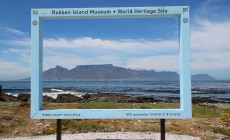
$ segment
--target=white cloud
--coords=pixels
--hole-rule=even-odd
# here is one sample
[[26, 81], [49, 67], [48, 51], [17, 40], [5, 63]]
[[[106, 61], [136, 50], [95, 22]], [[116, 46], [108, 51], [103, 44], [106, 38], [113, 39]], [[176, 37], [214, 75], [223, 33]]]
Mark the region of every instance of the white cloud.
[[207, 51], [230, 51], [230, 43], [229, 39], [230, 35], [230, 22], [224, 22], [218, 23], [207, 21], [203, 21], [199, 20], [199, 26], [197, 27], [191, 26], [195, 28], [192, 28], [191, 31], [191, 46], [192, 50], [197, 50], [206, 52]]
[[2, 51], [2, 53], [10, 55], [14, 55], [14, 57], [17, 56], [19, 56], [19, 58], [22, 62], [26, 62], [26, 63], [30, 64], [30, 49], [21, 49], [9, 48], [8, 50], [4, 51]]
[[25, 35], [26, 33], [14, 28], [6, 27], [0, 27], [0, 31], [1, 30], [7, 33], [11, 33], [17, 35]]
[[11, 80], [22, 79], [30, 76], [30, 67], [26, 67], [20, 64], [20, 62], [16, 62], [0, 60], [0, 67], [1, 65], [0, 74], [0, 80]]
[[30, 47], [31, 45], [31, 41], [30, 40], [32, 39], [28, 38], [22, 38], [24, 39], [10, 40], [0, 40], [0, 43], [10, 45], [22, 46], [26, 46]]
[[[77, 65], [92, 64], [100, 64], [111, 63], [115, 65], [138, 69], [172, 70], [176, 72], [179, 68], [179, 62], [177, 54], [178, 50], [178, 40], [148, 40], [140, 39], [136, 40], [132, 39], [110, 40], [99, 39], [99, 38], [84, 37], [82, 38], [69, 39], [63, 38], [53, 39], [55, 38], [44, 39], [44, 47], [51, 50], [48, 55], [44, 55], [44, 69], [46, 69], [60, 65], [70, 69]], [[192, 59], [191, 66], [193, 70], [227, 69], [230, 69], [230, 59], [227, 58], [230, 56], [230, 43], [229, 39], [230, 33], [230, 22], [212, 22], [208, 20], [203, 20], [199, 19], [191, 27], [191, 57]], [[7, 51], [10, 52], [21, 53], [21, 60], [30, 64], [30, 58], [29, 49], [22, 50], [11, 48]], [[15, 45], [26, 46], [30, 46], [30, 38], [26, 38], [23, 40], [17, 40], [5, 41]], [[77, 56], [66, 53], [65, 50], [69, 50], [73, 52], [90, 51], [88, 55]], [[95, 54], [91, 57], [92, 49], [96, 53], [101, 52], [100, 55]], [[125, 58], [121, 58], [121, 54], [125, 56]]]
[[54, 39], [50, 38], [44, 40], [44, 46], [46, 47], [59, 48], [76, 48], [80, 49], [82, 48], [87, 49], [85, 48], [92, 49], [107, 49], [119, 51], [123, 51], [131, 53], [143, 52], [147, 52], [150, 50], [160, 52], [165, 51], [169, 51], [173, 52], [177, 51], [179, 44], [178, 46], [178, 41], [170, 40], [151, 41], [145, 40], [136, 40], [132, 39], [122, 40], [108, 40], [98, 39], [94, 39], [90, 37], [86, 37], [82, 38], [77, 38], [72, 40], [68, 40], [63, 38]]
[[192, 59], [193, 57], [192, 65], [191, 65], [193, 70], [202, 70], [219, 69], [230, 69], [230, 59], [227, 58], [230, 56], [230, 52], [228, 51], [224, 52], [220, 52], [222, 53], [214, 52], [204, 52], [192, 53]]
[[10, 48], [6, 51], [3, 52], [7, 53], [9, 52], [20, 53], [29, 53], [31, 51], [28, 49], [22, 49], [24, 50], [20, 49]]
[[124, 67], [135, 69], [140, 69], [153, 70], [151, 69], [162, 71], [162, 70], [167, 71], [179, 71], [179, 56], [177, 55], [157, 55], [159, 56], [154, 56], [138, 58], [131, 58], [127, 63], [129, 64]]
[[229, 39], [230, 35], [230, 22], [223, 22], [219, 23], [211, 22], [206, 20], [206, 21], [199, 20], [199, 26], [191, 29], [191, 56], [193, 61], [192, 62], [192, 69], [199, 70], [218, 69], [229, 68], [230, 70], [230, 59], [227, 58], [230, 56], [230, 43]]

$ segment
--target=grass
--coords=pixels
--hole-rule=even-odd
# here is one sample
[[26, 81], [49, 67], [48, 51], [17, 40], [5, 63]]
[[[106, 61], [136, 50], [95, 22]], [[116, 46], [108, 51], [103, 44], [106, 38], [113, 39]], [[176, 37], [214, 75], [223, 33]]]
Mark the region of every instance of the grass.
[[80, 109], [175, 109], [180, 107], [180, 105], [176, 103], [169, 103], [151, 104], [124, 104], [120, 103], [102, 102], [89, 102], [91, 103], [87, 103], [69, 104], [52, 104], [43, 106], [45, 110], [46, 109]]
[[216, 107], [211, 108], [198, 106], [193, 106], [192, 110], [193, 116], [194, 117], [201, 118], [205, 118], [212, 119], [217, 117], [221, 117], [219, 116], [224, 113], [228, 113], [230, 112], [230, 108], [225, 109], [221, 108], [214, 108]]
[[105, 127], [97, 124], [88, 124], [76, 123], [72, 123], [70, 124], [65, 127], [64, 126], [64, 130], [69, 130], [74, 132], [75, 131], [81, 131], [86, 130], [87, 131], [91, 130], [98, 131], [103, 131], [101, 130], [105, 129]]
[[85, 124], [82, 124], [81, 120], [76, 120], [64, 119], [66, 120], [62, 120], [63, 130], [69, 130], [74, 132], [75, 131], [90, 130], [97, 130], [101, 129], [100, 130], [104, 129], [104, 127], [102, 127], [97, 124], [87, 124], [89, 123]]
[[56, 129], [54, 128], [50, 128], [42, 130], [42, 134], [45, 135], [55, 134], [56, 133]]
[[222, 134], [228, 136], [230, 136], [230, 129], [220, 128], [212, 128], [213, 132], [216, 133]]
[[[230, 113], [230, 109], [217, 108], [213, 107], [213, 108], [198, 106], [193, 106], [193, 118], [185, 120], [179, 119], [166, 119], [166, 132], [181, 133], [200, 137], [203, 139], [213, 139], [216, 137], [215, 134], [222, 134], [226, 136], [230, 135], [228, 123], [225, 122], [226, 116], [228, 121], [228, 114]], [[1, 106], [0, 116], [0, 136], [23, 136], [43, 134], [51, 134], [56, 133], [56, 120], [34, 120], [30, 119], [30, 105], [27, 103], [21, 103], [21, 104], [9, 106]], [[159, 119], [123, 119], [95, 120], [73, 119], [63, 119], [62, 122], [63, 129], [63, 133], [69, 133], [79, 131], [143, 131], [160, 132], [160, 126]], [[176, 103], [169, 103], [147, 104], [127, 104], [104, 102], [92, 102], [88, 103], [66, 104], [44, 104], [43, 109], [85, 109], [148, 109], [171, 108], [178, 108], [181, 106]], [[1, 119], [4, 116], [10, 116], [14, 118], [11, 120], [7, 120]], [[20, 131], [16, 134], [14, 132], [16, 131]], [[211, 132], [207, 132], [208, 129]], [[226, 127], [219, 127], [224, 126]]]

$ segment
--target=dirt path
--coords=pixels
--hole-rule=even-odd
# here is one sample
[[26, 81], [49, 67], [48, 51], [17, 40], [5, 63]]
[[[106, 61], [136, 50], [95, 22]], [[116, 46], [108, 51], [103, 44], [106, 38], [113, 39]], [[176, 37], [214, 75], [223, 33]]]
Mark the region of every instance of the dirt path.
[[[69, 134], [63, 134], [62, 136], [62, 140], [79, 140], [77, 139], [85, 140], [94, 139], [92, 140], [101, 139], [139, 139], [144, 139], [159, 140], [160, 138], [160, 133], [146, 132], [148, 133], [142, 132], [114, 132], [100, 133], [96, 133], [91, 132], [87, 133]], [[46, 136], [41, 136], [23, 137], [16, 137], [2, 138], [5, 140], [45, 140], [54, 140], [56, 139], [56, 135], [50, 135]], [[200, 138], [186, 135], [180, 135], [169, 133], [166, 134], [166, 139], [171, 140], [200, 140]]]

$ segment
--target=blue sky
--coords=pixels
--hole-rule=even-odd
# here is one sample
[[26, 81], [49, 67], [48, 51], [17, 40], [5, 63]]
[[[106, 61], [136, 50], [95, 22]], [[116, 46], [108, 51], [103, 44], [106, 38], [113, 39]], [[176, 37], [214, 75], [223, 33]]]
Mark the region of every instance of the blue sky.
[[[73, 68], [77, 65], [94, 64], [111, 64], [128, 68], [137, 69], [153, 69], [159, 71], [163, 70], [168, 71], [179, 71], [178, 44], [178, 20], [175, 18], [154, 18], [152, 19], [103, 19], [59, 20], [44, 20], [44, 54], [43, 69], [45, 70], [60, 65], [69, 69]], [[157, 6], [182, 6], [186, 5], [190, 6], [190, 24], [191, 46], [191, 62], [192, 74], [202, 73], [206, 73], [218, 79], [230, 79], [230, 18], [230, 1], [226, 0], [201, 0], [197, 1], [187, 0], [183, 1], [179, 0], [166, 0], [162, 1], [152, 0], [77, 0], [74, 1], [70, 0], [61, 1], [55, 0], [22, 0], [18, 1], [14, 0], [0, 0], [0, 80], [11, 80], [25, 78], [30, 76], [30, 14], [31, 8], [83, 8], [106, 7], [134, 7]]]

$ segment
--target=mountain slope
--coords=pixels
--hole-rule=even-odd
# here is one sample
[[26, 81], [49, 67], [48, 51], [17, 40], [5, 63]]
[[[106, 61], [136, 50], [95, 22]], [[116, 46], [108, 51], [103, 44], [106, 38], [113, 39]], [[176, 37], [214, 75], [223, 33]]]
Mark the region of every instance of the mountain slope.
[[[179, 80], [179, 75], [175, 72], [168, 72], [170, 71], [165, 72], [165, 71], [161, 72], [157, 72], [153, 70], [133, 70], [125, 68], [114, 66], [111, 64], [106, 64], [102, 65], [80, 65], [70, 70], [67, 69], [60, 66], [55, 66], [57, 67], [49, 69], [43, 72], [43, 79], [46, 81], [66, 81], [87, 80], [146, 80], [165, 81], [174, 81]], [[214, 78], [206, 74], [197, 74], [199, 75], [194, 75], [192, 76], [192, 80], [215, 80]]]

